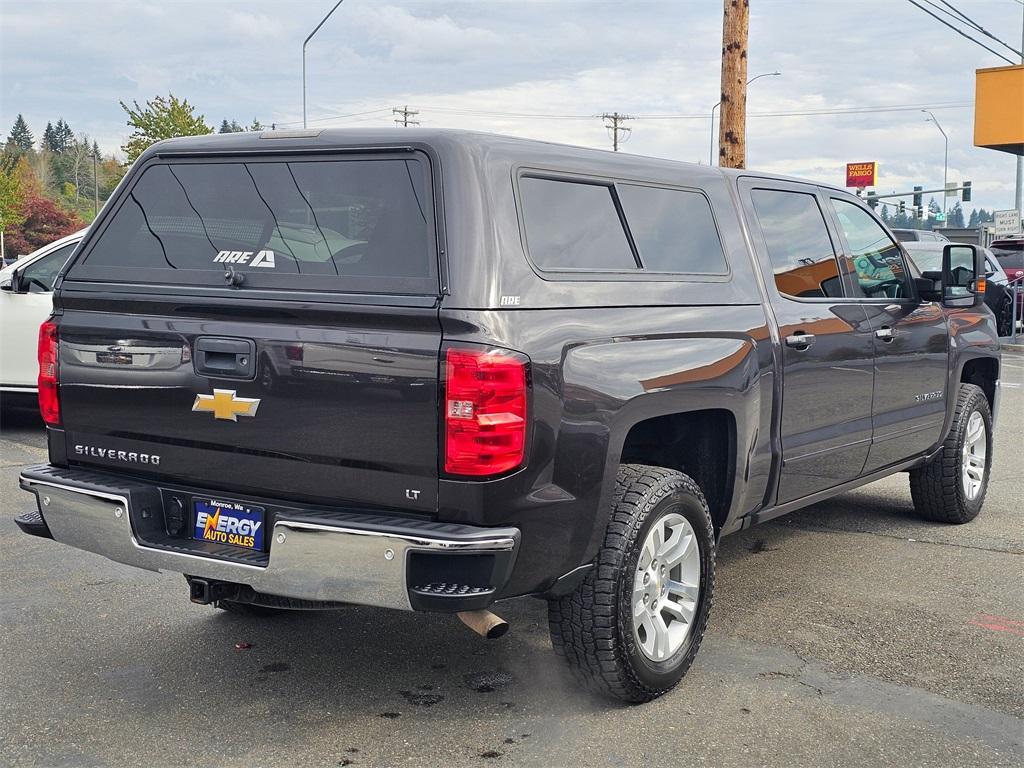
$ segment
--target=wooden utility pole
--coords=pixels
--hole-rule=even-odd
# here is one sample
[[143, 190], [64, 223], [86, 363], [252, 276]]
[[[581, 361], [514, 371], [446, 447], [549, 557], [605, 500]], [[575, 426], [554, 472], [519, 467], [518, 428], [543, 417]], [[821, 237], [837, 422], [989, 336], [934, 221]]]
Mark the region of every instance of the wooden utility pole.
[[[628, 115], [613, 112], [601, 114], [601, 118], [606, 121], [605, 125], [613, 139], [613, 151], [619, 151], [620, 144], [624, 142], [630, 134], [632, 129], [628, 128], [623, 125], [624, 121], [634, 119]], [[620, 141], [620, 134], [623, 136]]]
[[749, 21], [749, 0], [724, 0], [723, 38], [721, 80], [721, 108], [719, 132], [719, 163], [720, 167], [745, 168], [745, 136], [747, 65], [748, 61], [747, 48]]

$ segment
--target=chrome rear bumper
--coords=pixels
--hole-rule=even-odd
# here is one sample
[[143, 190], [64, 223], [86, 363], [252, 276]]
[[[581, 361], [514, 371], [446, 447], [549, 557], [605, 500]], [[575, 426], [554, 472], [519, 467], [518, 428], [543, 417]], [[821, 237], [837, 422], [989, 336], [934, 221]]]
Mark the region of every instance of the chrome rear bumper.
[[[407, 572], [410, 556], [415, 553], [464, 554], [494, 553], [501, 556], [510, 571], [519, 541], [518, 528], [489, 529], [469, 526], [387, 518], [386, 530], [374, 530], [366, 525], [367, 516], [353, 516], [358, 525], [346, 525], [337, 518], [320, 522], [289, 520], [285, 514], [278, 513], [272, 529], [267, 560], [262, 566], [142, 544], [132, 527], [138, 511], [130, 509], [131, 492], [97, 484], [97, 474], [40, 465], [21, 472], [21, 487], [34, 494], [45, 526], [54, 540], [129, 565], [153, 571], [170, 571], [248, 586], [259, 592], [304, 600], [353, 603], [407, 610], [413, 610]], [[477, 589], [477, 602], [487, 596]], [[125, 481], [138, 489], [137, 480]], [[502, 586], [493, 584], [492, 593]]]

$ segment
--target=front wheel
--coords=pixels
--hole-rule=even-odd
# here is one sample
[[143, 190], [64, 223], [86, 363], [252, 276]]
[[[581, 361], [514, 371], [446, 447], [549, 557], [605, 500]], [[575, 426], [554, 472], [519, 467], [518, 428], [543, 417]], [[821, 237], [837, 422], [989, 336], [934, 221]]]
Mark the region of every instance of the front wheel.
[[587, 578], [571, 594], [549, 601], [549, 624], [554, 650], [564, 657], [575, 677], [587, 687], [625, 701], [637, 703], [654, 699], [672, 689], [687, 672], [697, 652], [708, 621], [714, 587], [715, 543], [713, 526], [705, 497], [691, 478], [673, 470], [641, 465], [624, 465], [619, 469], [612, 510], [603, 545]]
[[921, 517], [938, 522], [961, 524], [971, 521], [979, 514], [986, 494], [992, 459], [992, 424], [990, 408], [983, 390], [972, 384], [960, 384], [955, 409], [953, 423], [941, 450], [929, 463], [910, 472], [910, 487], [915, 510]]
[[1008, 337], [1012, 335], [1015, 317], [1012, 294], [1008, 294], [1000, 305], [999, 311], [996, 318], [997, 324], [997, 334], [1001, 337]]

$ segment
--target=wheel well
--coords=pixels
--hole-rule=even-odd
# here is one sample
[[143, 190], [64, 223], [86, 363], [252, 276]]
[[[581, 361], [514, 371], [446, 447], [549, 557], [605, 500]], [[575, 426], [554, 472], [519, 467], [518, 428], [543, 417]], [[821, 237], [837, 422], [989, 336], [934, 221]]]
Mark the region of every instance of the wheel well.
[[996, 381], [998, 380], [998, 362], [990, 358], [980, 358], [966, 361], [961, 373], [961, 382], [977, 385], [984, 391], [990, 407], [994, 407]]
[[661, 416], [639, 422], [630, 429], [623, 446], [621, 462], [652, 465], [678, 470], [690, 476], [700, 487], [708, 503], [716, 530], [721, 528], [728, 513], [735, 470], [735, 421], [730, 411], [714, 409]]

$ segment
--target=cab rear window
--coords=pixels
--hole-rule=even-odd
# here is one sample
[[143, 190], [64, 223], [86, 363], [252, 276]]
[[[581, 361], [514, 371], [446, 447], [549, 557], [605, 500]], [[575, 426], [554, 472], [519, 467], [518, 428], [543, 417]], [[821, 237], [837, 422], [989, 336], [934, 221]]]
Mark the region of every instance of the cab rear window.
[[438, 283], [427, 165], [416, 157], [370, 159], [242, 159], [157, 163], [145, 169], [121, 198], [118, 208], [68, 278], [224, 286], [227, 272], [240, 273], [243, 286], [396, 293], [437, 293]]

